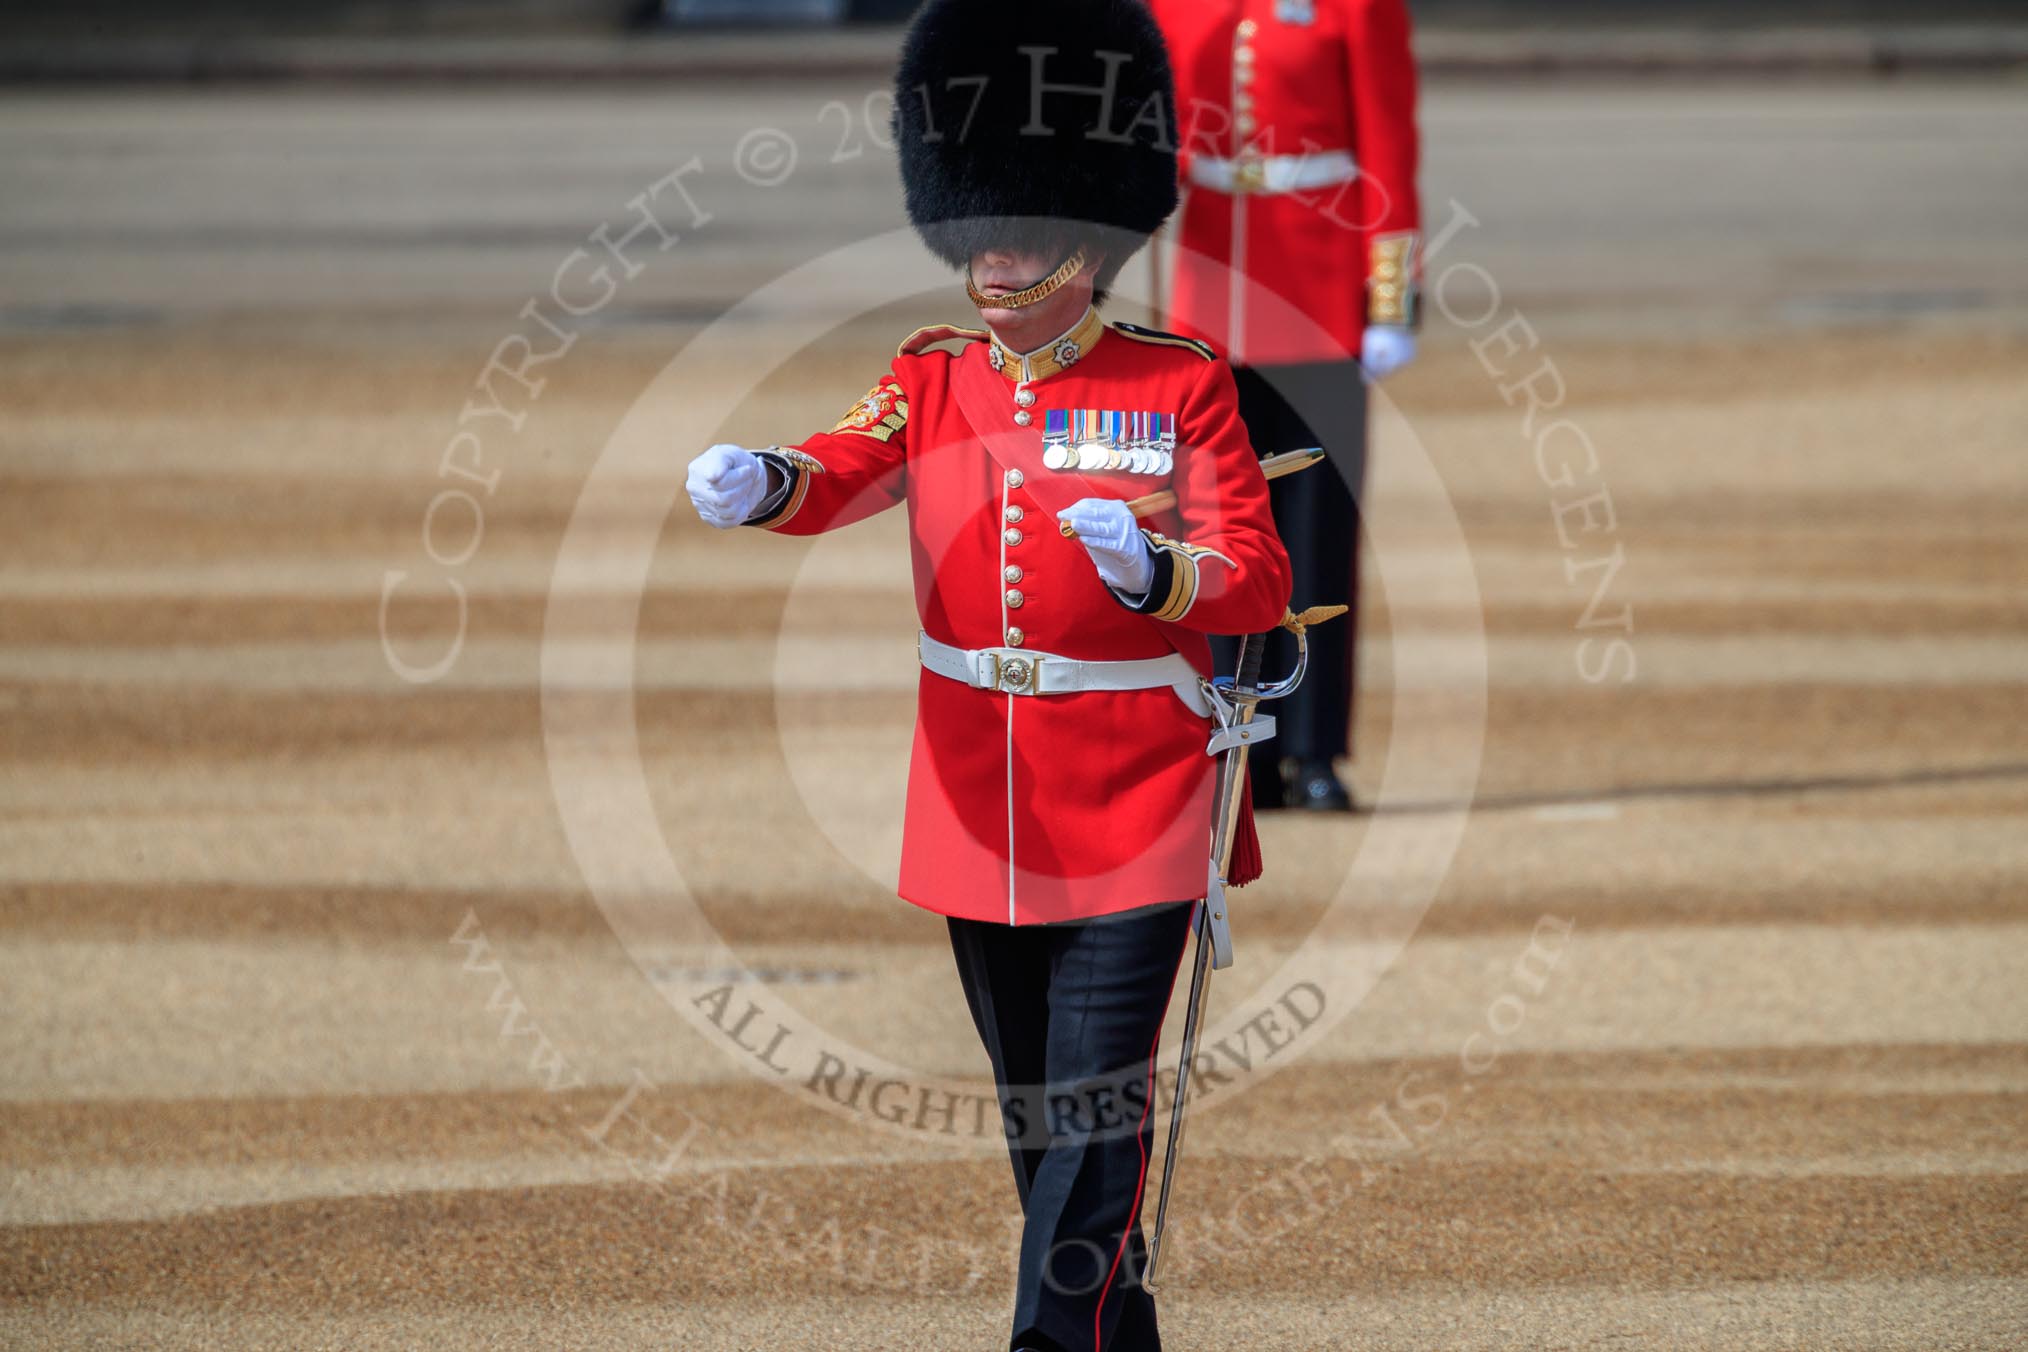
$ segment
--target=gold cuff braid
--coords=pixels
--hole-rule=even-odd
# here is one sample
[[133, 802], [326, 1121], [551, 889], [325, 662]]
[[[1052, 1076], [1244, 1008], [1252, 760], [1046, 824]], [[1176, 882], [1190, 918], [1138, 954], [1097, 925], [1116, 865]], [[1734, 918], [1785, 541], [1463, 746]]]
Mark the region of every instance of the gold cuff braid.
[[1419, 234], [1412, 231], [1378, 236], [1370, 243], [1368, 323], [1412, 327], [1417, 322], [1417, 258]]

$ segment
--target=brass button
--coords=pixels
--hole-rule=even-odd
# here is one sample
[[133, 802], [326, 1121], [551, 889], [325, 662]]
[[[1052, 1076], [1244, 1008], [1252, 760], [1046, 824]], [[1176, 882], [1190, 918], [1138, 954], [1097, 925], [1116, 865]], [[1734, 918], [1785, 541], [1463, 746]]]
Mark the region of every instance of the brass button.
[[1019, 409], [1014, 415], [1014, 421], [1017, 425], [1024, 426], [1028, 426], [1032, 421], [1032, 414], [1026, 409]]
[[1010, 523], [1017, 523], [1023, 520], [1025, 515], [1025, 509], [1017, 504], [1010, 504], [1004, 510], [1004, 519]]
[[1016, 565], [1007, 565], [1003, 571], [1004, 580], [1008, 583], [1017, 583], [1021, 581], [1024, 575], [1022, 567]]
[[1251, 83], [1254, 78], [1253, 68], [1248, 64], [1240, 64], [1235, 71], [1235, 77], [1239, 84], [1243, 86]]
[[1019, 589], [1009, 588], [1005, 594], [1005, 603], [1009, 608], [1018, 609], [1025, 603], [1025, 596]]
[[1008, 646], [1018, 647], [1023, 645], [1025, 641], [1025, 632], [1018, 627], [1009, 627], [1006, 632], [1005, 641]]
[[1251, 39], [1258, 31], [1258, 22], [1250, 17], [1241, 21], [1238, 25], [1238, 34], [1242, 39]]
[[1010, 469], [1005, 472], [1004, 481], [1009, 488], [1020, 488], [1024, 481], [1023, 473], [1018, 469]]
[[1019, 528], [1009, 527], [1003, 533], [1003, 539], [1008, 546], [1019, 545], [1023, 539], [1023, 533]]
[[1024, 407], [1032, 406], [1036, 400], [1036, 396], [1033, 391], [1025, 388], [1018, 390], [1015, 394], [1015, 399], [1018, 404]]

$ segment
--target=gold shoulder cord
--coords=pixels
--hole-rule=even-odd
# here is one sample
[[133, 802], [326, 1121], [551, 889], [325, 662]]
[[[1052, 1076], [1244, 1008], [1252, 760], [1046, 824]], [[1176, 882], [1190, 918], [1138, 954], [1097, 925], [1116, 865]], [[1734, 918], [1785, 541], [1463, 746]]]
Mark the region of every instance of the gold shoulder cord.
[[1085, 252], [1081, 248], [1042, 281], [1028, 288], [1000, 296], [988, 296], [973, 285], [969, 264], [966, 270], [966, 287], [968, 296], [976, 308], [1016, 309], [1035, 304], [1050, 295], [1082, 270], [1086, 262]]

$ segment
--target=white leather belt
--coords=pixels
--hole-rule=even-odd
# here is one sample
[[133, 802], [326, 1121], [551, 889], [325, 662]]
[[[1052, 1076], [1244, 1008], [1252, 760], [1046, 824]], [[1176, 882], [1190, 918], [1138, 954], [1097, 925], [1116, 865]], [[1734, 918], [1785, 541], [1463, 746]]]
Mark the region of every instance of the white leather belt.
[[1212, 156], [1195, 155], [1189, 160], [1188, 176], [1193, 185], [1228, 194], [1249, 193], [1283, 194], [1325, 188], [1353, 180], [1359, 175], [1356, 163], [1349, 151], [1337, 150], [1295, 155], [1252, 156], [1235, 160]]
[[919, 630], [918, 646], [921, 665], [934, 673], [978, 689], [999, 691], [1012, 695], [1045, 695], [1100, 691], [1123, 691], [1171, 687], [1193, 712], [1208, 718], [1213, 709], [1200, 688], [1198, 673], [1179, 652], [1152, 659], [1096, 661], [1082, 660], [1019, 648], [963, 649], [940, 642]]

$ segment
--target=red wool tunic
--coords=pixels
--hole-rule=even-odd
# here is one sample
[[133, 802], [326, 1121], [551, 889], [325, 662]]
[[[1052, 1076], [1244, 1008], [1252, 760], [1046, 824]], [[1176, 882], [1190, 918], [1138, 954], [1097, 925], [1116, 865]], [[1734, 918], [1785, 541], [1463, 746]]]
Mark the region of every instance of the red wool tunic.
[[[1357, 357], [1365, 324], [1413, 325], [1420, 224], [1417, 191], [1416, 81], [1405, 0], [1152, 0], [1170, 47], [1177, 85], [1184, 198], [1170, 322], [1224, 351], [1234, 363], [1254, 365]], [[1329, 338], [1275, 321], [1276, 306], [1249, 303], [1233, 273], [1291, 303]]]
[[[1272, 524], [1265, 481], [1240, 420], [1229, 366], [1190, 340], [1102, 323], [1094, 311], [1056, 342], [1024, 358], [977, 330], [926, 329], [906, 342], [891, 369], [832, 431], [765, 456], [788, 477], [787, 492], [753, 524], [787, 534], [814, 534], [860, 520], [903, 501], [908, 506], [915, 596], [924, 633], [962, 649], [1017, 648], [1029, 656], [1118, 661], [1182, 653], [1198, 674], [1211, 672], [1207, 634], [1263, 631], [1281, 620], [1291, 592], [1289, 562]], [[1014, 924], [1075, 920], [1205, 895], [1215, 766], [1204, 750], [1211, 724], [1171, 688], [1033, 695], [978, 689], [924, 669], [920, 677], [899, 886], [902, 897], [939, 914]], [[1134, 498], [1166, 488], [1177, 492], [1177, 508], [1143, 521], [1156, 552], [1157, 578], [1146, 598], [1131, 604], [1104, 586], [1082, 544], [1061, 534], [1054, 513], [1083, 497]], [[1141, 468], [1058, 469], [1045, 462], [1045, 432], [1065, 427], [1123, 442], [1173, 429], [1173, 450], [1131, 457]]]

